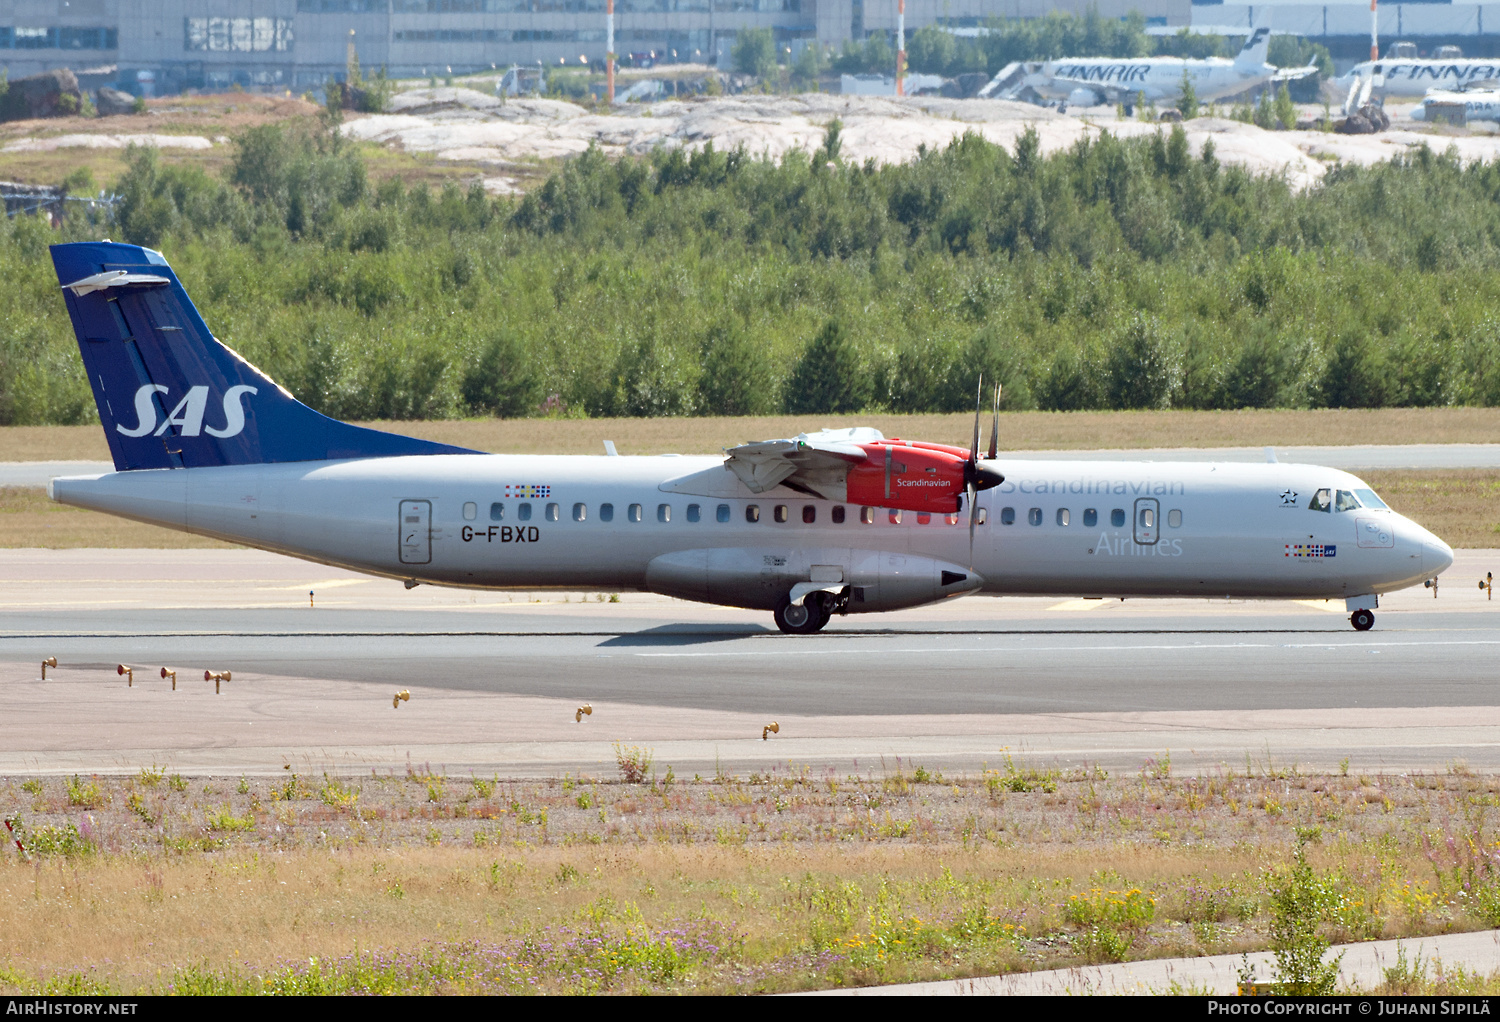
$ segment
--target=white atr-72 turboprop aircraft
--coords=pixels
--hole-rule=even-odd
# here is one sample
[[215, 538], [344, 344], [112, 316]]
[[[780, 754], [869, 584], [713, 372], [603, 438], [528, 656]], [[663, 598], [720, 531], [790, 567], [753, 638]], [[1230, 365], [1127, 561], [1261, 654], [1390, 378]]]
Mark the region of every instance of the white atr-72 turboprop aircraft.
[[998, 457], [995, 419], [987, 458], [978, 454], [978, 418], [971, 449], [887, 439], [872, 429], [839, 430], [742, 445], [719, 457], [522, 456], [486, 454], [341, 423], [306, 407], [212, 335], [161, 254], [145, 248], [105, 242], [53, 245], [53, 257], [117, 472], [52, 480], [48, 493], [56, 501], [417, 584], [488, 588], [641, 589], [690, 600], [771, 611], [784, 632], [815, 633], [832, 615], [892, 610], [974, 593], [1095, 597], [1236, 597], [1344, 599], [1355, 629], [1370, 629], [1378, 595], [1429, 578], [1451, 565], [1452, 552], [1440, 539], [1385, 506], [1366, 483], [1344, 472], [1307, 465], [1020, 461]]
[[1027, 89], [1046, 100], [1064, 100], [1069, 106], [1092, 106], [1104, 103], [1133, 104], [1139, 96], [1152, 103], [1175, 103], [1181, 99], [1184, 76], [1191, 82], [1198, 100], [1206, 102], [1237, 94], [1270, 81], [1290, 80], [1316, 71], [1316, 67], [1281, 69], [1266, 63], [1270, 34], [1268, 27], [1255, 28], [1235, 58], [1063, 58], [1055, 61], [1008, 64], [979, 94], [991, 98], [1016, 98]]

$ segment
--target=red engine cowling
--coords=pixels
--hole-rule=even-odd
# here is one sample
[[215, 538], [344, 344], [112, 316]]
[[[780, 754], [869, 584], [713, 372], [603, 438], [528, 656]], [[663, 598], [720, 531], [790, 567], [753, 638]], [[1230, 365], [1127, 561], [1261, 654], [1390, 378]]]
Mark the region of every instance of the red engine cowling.
[[883, 443], [859, 444], [868, 454], [867, 460], [849, 470], [847, 478], [847, 499], [852, 503], [888, 508], [941, 513], [953, 513], [958, 511], [965, 488], [965, 468], [968, 452], [943, 445], [914, 443], [893, 440]]

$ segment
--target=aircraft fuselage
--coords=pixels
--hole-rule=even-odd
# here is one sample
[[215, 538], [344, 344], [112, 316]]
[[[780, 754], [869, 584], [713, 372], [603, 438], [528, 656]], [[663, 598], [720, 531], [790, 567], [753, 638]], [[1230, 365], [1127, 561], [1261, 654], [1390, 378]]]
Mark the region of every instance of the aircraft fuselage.
[[780, 486], [752, 494], [718, 458], [479, 455], [429, 455], [120, 472], [54, 479], [48, 493], [66, 503], [368, 573], [431, 584], [500, 589], [648, 590], [713, 603], [769, 610], [799, 581], [850, 586], [849, 612], [896, 609], [974, 592], [1002, 595], [1344, 598], [1399, 589], [1433, 575], [1451, 563], [1451, 550], [1426, 530], [1382, 505], [1323, 511], [1308, 509], [1317, 494], [1371, 492], [1358, 478], [1338, 470], [1295, 464], [995, 461], [1006, 481], [977, 495], [981, 515], [970, 560], [968, 512], [921, 514], [835, 503]]

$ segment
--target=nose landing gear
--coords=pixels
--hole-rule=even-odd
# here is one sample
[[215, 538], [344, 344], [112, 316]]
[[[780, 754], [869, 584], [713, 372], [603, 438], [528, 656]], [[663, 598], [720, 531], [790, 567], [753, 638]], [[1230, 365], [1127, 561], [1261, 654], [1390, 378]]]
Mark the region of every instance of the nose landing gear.
[[1374, 623], [1374, 615], [1372, 611], [1367, 609], [1358, 609], [1351, 614], [1350, 621], [1352, 626], [1359, 631], [1367, 631], [1371, 629]]

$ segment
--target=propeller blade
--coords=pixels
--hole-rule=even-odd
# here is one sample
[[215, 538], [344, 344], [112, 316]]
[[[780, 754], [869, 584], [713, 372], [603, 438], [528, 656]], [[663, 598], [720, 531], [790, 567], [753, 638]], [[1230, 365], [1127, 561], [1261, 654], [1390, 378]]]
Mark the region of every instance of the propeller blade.
[[966, 497], [969, 507], [969, 570], [973, 573], [975, 529], [977, 510], [977, 492], [972, 481], [966, 485]]
[[983, 379], [981, 373], [976, 392], [976, 408], [974, 428], [969, 460], [971, 466], [977, 461], [979, 445], [980, 429], [980, 415], [982, 404], [982, 397]]
[[994, 392], [992, 427], [988, 448], [987, 459], [992, 461], [997, 458], [998, 430], [998, 415], [1002, 393], [1002, 385], [997, 383]]

